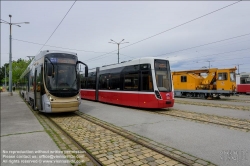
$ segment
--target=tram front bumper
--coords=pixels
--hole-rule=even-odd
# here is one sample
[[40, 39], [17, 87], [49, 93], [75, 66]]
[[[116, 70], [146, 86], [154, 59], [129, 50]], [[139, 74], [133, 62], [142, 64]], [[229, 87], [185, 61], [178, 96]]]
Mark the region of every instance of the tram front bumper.
[[51, 103], [51, 107], [52, 113], [55, 112], [53, 113], [58, 112], [71, 112], [78, 111], [79, 109], [79, 104], [81, 104], [77, 101], [73, 101], [75, 102], [55, 102]]

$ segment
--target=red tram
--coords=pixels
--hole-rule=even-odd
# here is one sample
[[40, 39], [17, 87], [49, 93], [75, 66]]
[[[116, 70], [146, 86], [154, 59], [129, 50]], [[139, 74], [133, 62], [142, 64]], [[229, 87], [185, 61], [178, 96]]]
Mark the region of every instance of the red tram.
[[173, 86], [172, 79], [169, 62], [168, 60], [151, 57], [141, 58], [117, 64], [100, 67], [90, 70], [88, 77], [84, 77], [84, 73], [81, 77], [81, 98], [86, 99], [108, 103], [126, 106], [136, 107], [143, 108], [160, 108], [173, 107], [174, 103]]
[[238, 74], [236, 80], [237, 88], [237, 93], [240, 94], [250, 94], [250, 73], [241, 73], [239, 76]]

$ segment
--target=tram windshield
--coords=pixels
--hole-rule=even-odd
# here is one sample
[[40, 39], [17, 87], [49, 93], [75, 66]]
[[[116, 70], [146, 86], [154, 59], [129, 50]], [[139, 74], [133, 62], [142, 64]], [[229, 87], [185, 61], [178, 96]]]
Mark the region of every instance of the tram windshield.
[[169, 64], [169, 62], [165, 60], [155, 60], [155, 68], [156, 80], [157, 86], [159, 90], [160, 91], [164, 91], [168, 92], [172, 91], [172, 87], [171, 74]]
[[77, 57], [74, 55], [66, 54], [62, 54], [58, 53], [54, 54], [53, 53], [45, 56], [45, 82], [46, 86], [49, 91], [71, 91], [73, 90], [78, 91], [79, 89], [77, 81], [77, 74], [76, 67]]

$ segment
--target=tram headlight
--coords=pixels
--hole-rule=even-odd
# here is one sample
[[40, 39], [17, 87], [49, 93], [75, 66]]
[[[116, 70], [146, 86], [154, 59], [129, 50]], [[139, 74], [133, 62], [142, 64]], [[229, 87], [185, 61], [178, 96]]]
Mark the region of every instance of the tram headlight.
[[81, 103], [81, 99], [80, 96], [77, 96], [76, 98], [79, 104]]
[[49, 99], [50, 97], [50, 101], [53, 101], [54, 100], [50, 95]]

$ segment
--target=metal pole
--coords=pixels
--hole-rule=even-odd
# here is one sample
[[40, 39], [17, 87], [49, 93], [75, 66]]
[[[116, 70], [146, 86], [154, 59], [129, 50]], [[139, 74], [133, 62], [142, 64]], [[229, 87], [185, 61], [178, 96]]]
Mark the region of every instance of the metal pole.
[[238, 76], [240, 74], [239, 67], [239, 66], [243, 64], [234, 64], [238, 66], [237, 71], [238, 69]]
[[29, 22], [12, 23], [11, 24], [11, 19], [12, 15], [9, 15], [10, 19], [10, 22], [5, 21], [3, 20], [4, 22], [1, 21], [0, 23], [10, 24], [8, 25], [10, 25], [10, 29], [9, 42], [9, 46], [10, 44], [9, 49], [9, 90], [8, 90], [10, 95], [12, 96], [13, 95], [12, 90], [12, 25], [17, 25], [15, 26], [22, 27], [19, 25], [18, 24], [26, 23], [24, 24], [29, 24]]
[[120, 43], [118, 43], [118, 65], [119, 63], [119, 47]]
[[9, 15], [10, 19], [10, 25], [9, 23], [10, 27], [10, 45], [9, 60], [9, 94], [12, 96], [13, 95], [12, 90], [12, 44], [11, 29], [11, 24], [12, 26], [11, 21], [11, 17], [13, 16]]
[[209, 70], [210, 68], [210, 62], [214, 62], [210, 60], [206, 61], [209, 62]]
[[118, 54], [117, 52], [118, 56], [118, 65], [119, 63], [119, 45], [121, 44], [130, 43], [128, 42], [123, 42], [123, 43], [121, 42], [125, 40], [123, 38], [122, 41], [118, 43], [111, 39], [109, 39], [113, 42], [108, 42], [112, 44], [117, 44], [118, 46]]
[[6, 64], [5, 67], [5, 89], [7, 87], [6, 82]]

